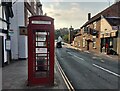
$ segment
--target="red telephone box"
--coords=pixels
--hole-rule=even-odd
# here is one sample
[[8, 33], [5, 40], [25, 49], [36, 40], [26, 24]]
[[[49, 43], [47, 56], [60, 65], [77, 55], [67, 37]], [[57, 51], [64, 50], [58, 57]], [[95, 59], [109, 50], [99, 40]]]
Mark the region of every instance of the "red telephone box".
[[53, 85], [54, 83], [54, 19], [50, 17], [46, 16], [33, 16], [29, 18], [28, 33], [28, 85]]

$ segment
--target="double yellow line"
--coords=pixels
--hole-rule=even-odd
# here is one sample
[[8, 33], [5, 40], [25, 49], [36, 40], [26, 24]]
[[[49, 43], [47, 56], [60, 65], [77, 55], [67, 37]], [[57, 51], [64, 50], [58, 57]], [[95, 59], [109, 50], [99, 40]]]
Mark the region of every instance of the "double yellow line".
[[69, 91], [75, 91], [75, 90], [70, 82], [62, 69], [58, 61], [56, 59], [56, 64], [61, 75]]

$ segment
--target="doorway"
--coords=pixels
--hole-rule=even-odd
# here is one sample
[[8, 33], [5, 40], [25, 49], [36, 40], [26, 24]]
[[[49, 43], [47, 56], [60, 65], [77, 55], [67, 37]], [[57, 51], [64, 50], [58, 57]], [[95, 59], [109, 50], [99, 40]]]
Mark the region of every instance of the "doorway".
[[4, 56], [4, 52], [3, 48], [4, 50], [3, 43], [3, 36], [0, 36], [0, 67], [3, 67], [4, 65], [4, 58], [3, 60]]

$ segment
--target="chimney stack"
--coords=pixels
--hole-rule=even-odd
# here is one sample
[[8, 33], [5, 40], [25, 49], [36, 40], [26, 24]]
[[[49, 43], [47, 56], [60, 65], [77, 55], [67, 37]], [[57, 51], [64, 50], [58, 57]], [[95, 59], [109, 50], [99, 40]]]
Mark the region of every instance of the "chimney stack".
[[92, 19], [91, 18], [91, 13], [88, 13], [88, 20]]

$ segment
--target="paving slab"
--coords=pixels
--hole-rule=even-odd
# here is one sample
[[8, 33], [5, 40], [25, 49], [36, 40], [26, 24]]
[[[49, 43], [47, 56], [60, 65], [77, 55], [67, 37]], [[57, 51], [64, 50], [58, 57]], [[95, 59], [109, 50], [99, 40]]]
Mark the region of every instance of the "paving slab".
[[3, 91], [10, 91], [17, 90], [15, 91], [19, 90], [23, 90], [22, 91], [26, 90], [30, 91], [31, 89], [32, 91], [36, 90], [34, 91], [42, 89], [49, 91], [48, 90], [56, 89], [56, 90], [58, 89], [63, 90], [67, 90], [66, 86], [62, 78], [58, 69], [57, 65], [55, 63], [55, 70], [54, 81], [54, 85], [52, 86], [27, 86], [27, 82], [28, 74], [27, 69], [28, 71], [27, 62], [29, 61], [25, 60], [16, 60], [18, 61], [14, 61], [8, 65], [2, 68], [2, 87]]

